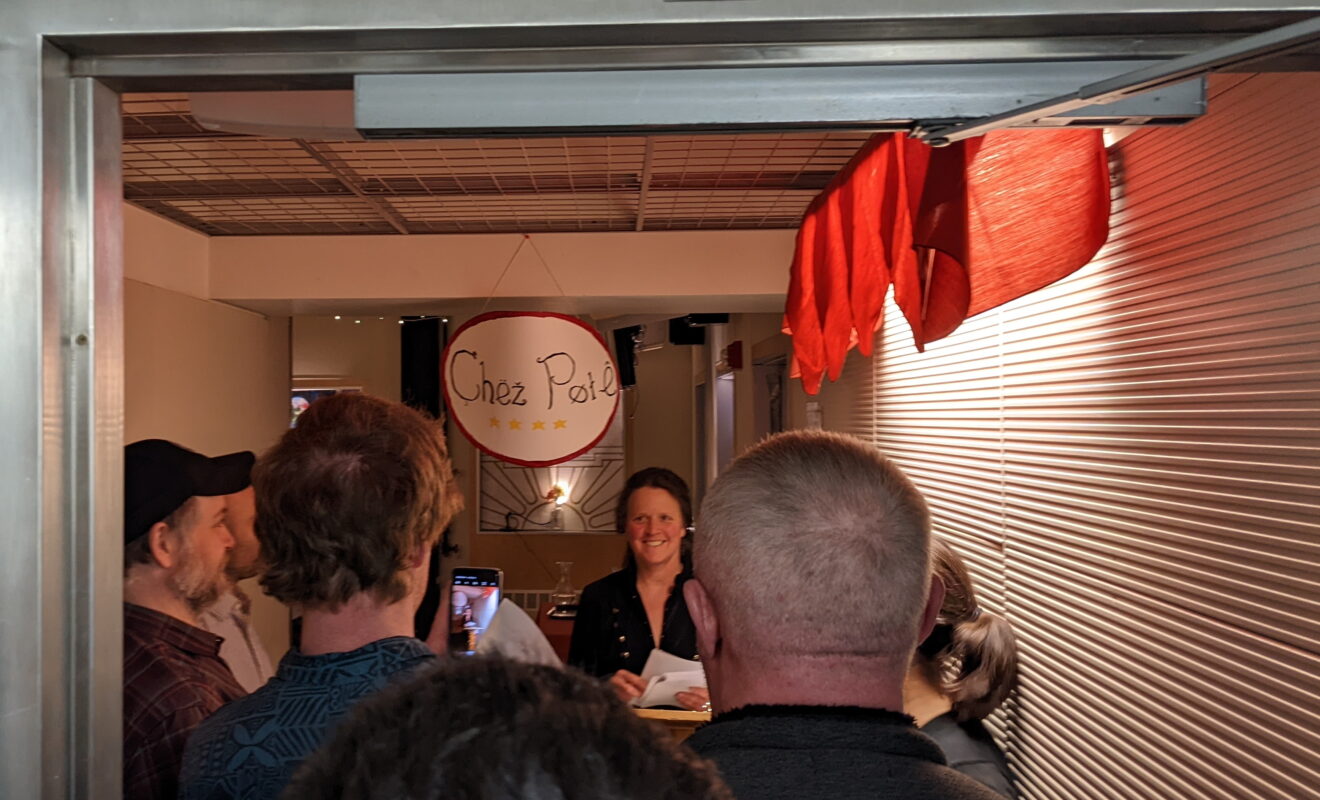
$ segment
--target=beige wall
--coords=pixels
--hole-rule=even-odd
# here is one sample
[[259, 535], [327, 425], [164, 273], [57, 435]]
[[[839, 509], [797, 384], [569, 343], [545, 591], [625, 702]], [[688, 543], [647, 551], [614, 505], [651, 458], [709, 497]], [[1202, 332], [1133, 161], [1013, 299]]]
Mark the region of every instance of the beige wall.
[[771, 308], [786, 289], [795, 232], [769, 229], [765, 231], [727, 231], [539, 234], [531, 237], [536, 246], [519, 249], [521, 235], [217, 237], [209, 242], [211, 297], [240, 302], [245, 300], [451, 298], [501, 298], [641, 298], [733, 296], [770, 298]]
[[[734, 371], [735, 395], [734, 457], [756, 442], [755, 421], [755, 400], [757, 388], [754, 381], [753, 362], [758, 358], [763, 358], [786, 352], [789, 345], [789, 338], [781, 333], [782, 314], [746, 314], [736, 315], [732, 318], [728, 335], [728, 342], [742, 341], [743, 367]], [[790, 392], [796, 387], [790, 386]]]
[[[211, 455], [244, 450], [260, 452], [275, 442], [288, 423], [289, 327], [288, 318], [271, 318], [134, 280], [126, 280], [124, 293], [125, 347], [124, 378], [126, 443], [146, 438], [165, 438]], [[254, 623], [273, 658], [278, 658], [288, 647], [288, 615], [284, 607], [265, 596], [255, 584], [244, 587], [253, 598]], [[149, 250], [140, 240], [134, 246]]]
[[693, 347], [666, 345], [658, 349], [637, 354], [637, 385], [625, 393], [625, 438], [626, 462], [629, 473], [650, 466], [666, 467], [691, 484], [693, 479], [694, 455], [694, 410], [692, 370]]
[[[743, 366], [732, 371], [734, 387], [733, 447], [732, 454], [735, 458], [757, 441], [755, 406], [758, 388], [755, 383], [753, 364], [754, 360], [787, 354], [791, 349], [791, 339], [781, 332], [782, 312], [732, 314], [723, 334], [725, 346], [741, 341]], [[694, 404], [694, 387], [705, 381], [710, 349], [706, 346], [685, 348], [688, 385], [682, 389], [687, 395], [692, 419], [687, 448], [694, 472], [697, 459], [703, 457], [705, 442], [696, 442], [696, 415], [699, 411]], [[802, 395], [800, 382], [794, 381], [789, 384], [789, 398], [785, 408], [785, 427], [801, 427], [803, 400], [792, 395]]]
[[123, 203], [123, 223], [124, 265], [126, 277], [197, 298], [209, 298], [209, 237], [151, 213], [129, 203]]
[[389, 317], [341, 315], [337, 321], [332, 314], [316, 316], [297, 316], [292, 318], [292, 369], [295, 380], [332, 377], [341, 385], [360, 386], [367, 393], [396, 401], [400, 399], [400, 332], [397, 317]]
[[259, 451], [273, 444], [288, 423], [288, 318], [269, 319], [253, 313], [174, 292], [129, 279], [125, 283], [125, 441], [151, 437], [169, 438], [203, 452], [214, 453], [245, 449]]

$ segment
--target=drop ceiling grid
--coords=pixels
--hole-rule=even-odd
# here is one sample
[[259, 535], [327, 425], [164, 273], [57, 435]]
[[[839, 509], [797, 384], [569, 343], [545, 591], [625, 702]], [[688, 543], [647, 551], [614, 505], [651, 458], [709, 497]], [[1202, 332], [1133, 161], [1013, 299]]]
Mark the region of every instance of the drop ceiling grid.
[[653, 185], [674, 188], [703, 186], [781, 186], [787, 188], [821, 188], [852, 156], [868, 138], [869, 134], [847, 133], [780, 133], [774, 134], [677, 137], [656, 137]]
[[773, 228], [796, 227], [806, 206], [816, 194], [817, 190], [767, 190], [745, 189], [706, 193], [659, 191], [653, 189], [647, 197], [646, 229], [750, 228]]
[[233, 137], [215, 140], [202, 139], [126, 141], [123, 146], [123, 174], [126, 198], [201, 199], [233, 197], [293, 196], [327, 194], [347, 194], [347, 189], [327, 170], [293, 140], [252, 137]]
[[266, 235], [392, 233], [393, 229], [362, 200], [349, 196], [320, 198], [303, 197], [281, 198], [246, 198], [194, 199], [170, 201], [168, 205], [177, 212], [233, 235]]
[[[301, 141], [206, 132], [190, 117], [186, 94], [125, 95], [124, 181], [125, 198], [212, 235], [396, 233], [379, 211], [353, 194], [348, 184], [391, 209], [412, 233], [598, 231], [633, 230], [640, 212], [644, 230], [796, 227], [809, 201], [866, 141], [867, 133], [796, 132], [731, 135], [665, 135], [651, 137], [651, 181], [643, 194], [648, 138], [640, 136], [551, 137], [374, 141]], [[315, 159], [308, 148], [325, 158], [331, 168]]]
[[[328, 156], [332, 154], [363, 178], [408, 178], [414, 181], [416, 191], [428, 191], [428, 178], [451, 177], [459, 181], [458, 188], [463, 189], [463, 179], [477, 179], [472, 191], [486, 191], [490, 180], [495, 181], [496, 190], [503, 189], [497, 182], [504, 178], [528, 176], [534, 180], [547, 176], [568, 176], [575, 173], [635, 175], [641, 168], [644, 141], [639, 138], [619, 137], [570, 139], [548, 137], [532, 139], [513, 138], [482, 140], [469, 139], [344, 142], [327, 142], [320, 145]], [[557, 183], [548, 188], [561, 188]]]
[[179, 93], [167, 94], [136, 94], [124, 95], [121, 101], [123, 121], [123, 134], [126, 139], [146, 139], [153, 138], [203, 136], [217, 137], [223, 135], [203, 129], [192, 116], [187, 94]]
[[636, 215], [636, 195], [607, 193], [579, 194], [566, 192], [551, 194], [465, 196], [444, 197], [384, 198], [396, 212], [413, 224], [424, 226], [427, 232], [517, 232], [525, 228], [529, 231], [629, 230]]
[[661, 230], [725, 228], [795, 228], [807, 204], [868, 138], [866, 133], [784, 133], [713, 136], [656, 137], [651, 190], [647, 197], [646, 230]]

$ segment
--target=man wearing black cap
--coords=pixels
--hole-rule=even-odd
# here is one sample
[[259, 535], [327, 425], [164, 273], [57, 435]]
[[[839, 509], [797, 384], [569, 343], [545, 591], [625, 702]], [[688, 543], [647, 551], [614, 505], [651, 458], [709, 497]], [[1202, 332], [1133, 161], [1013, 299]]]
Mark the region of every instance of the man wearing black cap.
[[236, 453], [211, 459], [164, 440], [144, 440], [125, 447], [124, 698], [124, 796], [134, 798], [175, 798], [184, 745], [191, 730], [222, 705], [245, 694], [219, 655], [221, 639], [199, 627], [198, 613], [229, 587], [225, 571], [233, 539], [227, 527], [224, 496], [240, 491], [248, 482], [253, 460], [252, 453]]

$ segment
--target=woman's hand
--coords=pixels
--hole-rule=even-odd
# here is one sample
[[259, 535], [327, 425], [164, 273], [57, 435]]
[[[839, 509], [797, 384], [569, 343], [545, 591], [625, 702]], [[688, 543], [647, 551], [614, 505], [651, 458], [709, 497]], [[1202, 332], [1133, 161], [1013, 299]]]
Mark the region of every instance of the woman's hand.
[[608, 682], [622, 701], [628, 702], [642, 694], [646, 689], [648, 682], [632, 672], [621, 669], [611, 676]]
[[684, 708], [694, 711], [710, 711], [710, 697], [707, 687], [694, 686], [683, 692], [677, 692], [674, 697]]

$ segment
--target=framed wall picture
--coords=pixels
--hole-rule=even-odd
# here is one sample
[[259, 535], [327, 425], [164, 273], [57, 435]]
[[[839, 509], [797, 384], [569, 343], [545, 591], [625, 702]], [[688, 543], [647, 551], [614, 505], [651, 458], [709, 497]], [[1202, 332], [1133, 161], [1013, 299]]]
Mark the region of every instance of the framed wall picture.
[[339, 393], [360, 393], [362, 390], [361, 386], [339, 385], [322, 385], [298, 386], [295, 378], [295, 386], [291, 388], [290, 428], [294, 427], [300, 414], [318, 399]]

